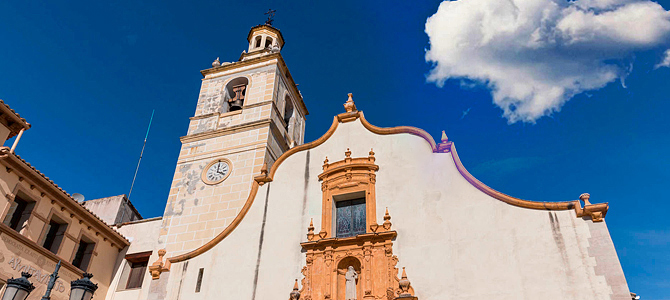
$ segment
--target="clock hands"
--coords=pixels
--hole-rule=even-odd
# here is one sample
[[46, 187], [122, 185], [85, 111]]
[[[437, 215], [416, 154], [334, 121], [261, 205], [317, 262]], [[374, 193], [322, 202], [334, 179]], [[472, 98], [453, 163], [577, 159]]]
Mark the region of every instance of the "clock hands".
[[222, 164], [220, 162], [217, 166], [217, 173], [218, 173], [225, 176], [225, 175], [224, 171], [225, 172], [227, 168], [224, 168], [223, 172], [220, 171], [220, 168]]
[[222, 161], [218, 161], [210, 165], [207, 169], [206, 174], [203, 174], [205, 182], [209, 184], [214, 184], [223, 181], [229, 174], [230, 170], [230, 166], [226, 162]]

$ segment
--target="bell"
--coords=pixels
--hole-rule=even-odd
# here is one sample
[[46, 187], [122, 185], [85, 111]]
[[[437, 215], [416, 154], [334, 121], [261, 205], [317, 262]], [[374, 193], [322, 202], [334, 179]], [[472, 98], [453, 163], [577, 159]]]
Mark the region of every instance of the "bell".
[[228, 100], [230, 108], [229, 111], [233, 111], [242, 109], [243, 104], [245, 96], [244, 90], [246, 89], [246, 84], [241, 84], [243, 85], [238, 85], [233, 87], [233, 91], [235, 94], [233, 98]]
[[230, 109], [228, 110], [232, 111], [241, 110], [243, 105], [243, 100], [237, 99], [232, 99], [230, 100], [229, 101]]

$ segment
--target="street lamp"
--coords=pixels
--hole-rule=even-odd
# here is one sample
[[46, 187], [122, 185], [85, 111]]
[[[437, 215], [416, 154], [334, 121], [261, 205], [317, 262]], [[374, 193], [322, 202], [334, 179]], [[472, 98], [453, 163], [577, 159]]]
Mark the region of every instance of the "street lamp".
[[90, 300], [97, 289], [98, 285], [92, 282], [90, 279], [93, 275], [89, 273], [84, 273], [83, 278], [72, 281], [71, 284], [70, 300]]
[[12, 278], [7, 280], [7, 286], [1, 300], [25, 300], [30, 293], [36, 288], [28, 279], [33, 275], [27, 272], [21, 272], [22, 277], [16, 279]]
[[[36, 287], [27, 279], [31, 277], [31, 274], [27, 272], [21, 272], [22, 277], [14, 280], [14, 278], [7, 280], [7, 286], [1, 300], [25, 300], [30, 293]], [[89, 273], [84, 273], [83, 278], [72, 281], [71, 282], [70, 300], [90, 300], [95, 292], [98, 288], [97, 284], [93, 283], [90, 279], [93, 275]], [[50, 275], [50, 279], [44, 296], [43, 295], [42, 300], [50, 300], [51, 292], [58, 278], [59, 278], [58, 273], [62, 263], [59, 261], [56, 266], [54, 272]]]

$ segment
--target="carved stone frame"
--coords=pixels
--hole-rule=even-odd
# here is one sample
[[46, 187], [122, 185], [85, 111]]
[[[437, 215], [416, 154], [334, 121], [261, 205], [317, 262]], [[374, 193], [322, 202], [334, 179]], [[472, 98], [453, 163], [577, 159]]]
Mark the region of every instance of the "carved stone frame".
[[335, 237], [333, 225], [333, 213], [334, 203], [337, 197], [361, 192], [365, 193], [366, 215], [366, 233], [371, 233], [371, 226], [377, 225], [376, 214], [376, 197], [375, 190], [376, 176], [375, 172], [379, 170], [379, 166], [375, 164], [374, 152], [371, 150], [368, 157], [356, 158], [351, 158], [351, 151], [347, 149], [344, 160], [329, 164], [327, 157], [324, 162], [323, 167], [323, 172], [318, 177], [322, 184], [322, 218], [321, 231], [318, 235], [322, 238], [328, 238]]

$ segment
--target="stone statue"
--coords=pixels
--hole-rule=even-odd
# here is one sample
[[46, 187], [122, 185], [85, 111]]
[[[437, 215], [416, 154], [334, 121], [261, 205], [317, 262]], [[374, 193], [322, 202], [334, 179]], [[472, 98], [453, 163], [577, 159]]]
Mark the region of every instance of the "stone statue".
[[347, 271], [345, 274], [345, 281], [346, 279], [345, 288], [345, 300], [355, 300], [357, 299], [356, 292], [356, 280], [358, 276], [357, 272], [354, 270], [353, 266], [349, 266]]

